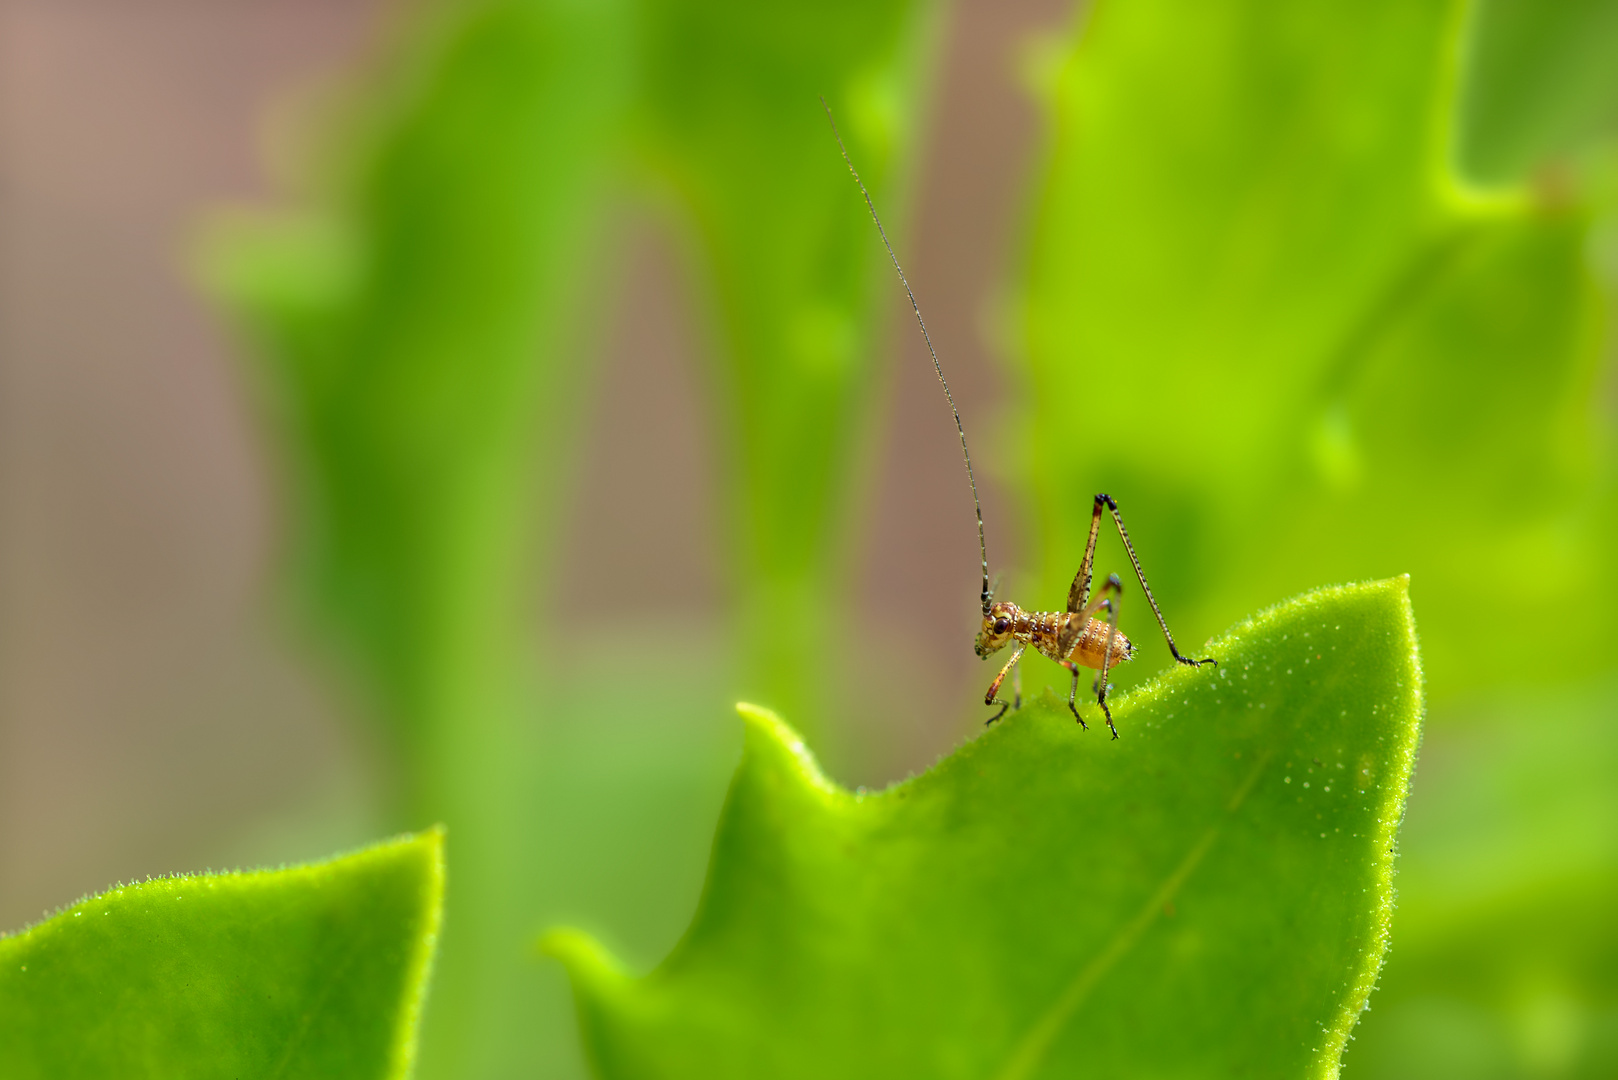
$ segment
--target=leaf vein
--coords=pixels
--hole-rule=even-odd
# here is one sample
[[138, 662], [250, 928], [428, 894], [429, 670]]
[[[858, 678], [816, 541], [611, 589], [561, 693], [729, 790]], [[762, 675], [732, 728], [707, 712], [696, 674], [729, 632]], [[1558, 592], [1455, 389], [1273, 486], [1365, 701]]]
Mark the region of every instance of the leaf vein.
[[1080, 969], [1074, 978], [1015, 1047], [1009, 1059], [996, 1075], [996, 1080], [1025, 1080], [1043, 1061], [1052, 1043], [1095, 986], [1133, 947], [1202, 861], [1231, 817], [1245, 800], [1270, 760], [1273, 752], [1266, 752], [1256, 763], [1225, 807], [1225, 819], [1209, 827], [1141, 908], [1109, 945]]

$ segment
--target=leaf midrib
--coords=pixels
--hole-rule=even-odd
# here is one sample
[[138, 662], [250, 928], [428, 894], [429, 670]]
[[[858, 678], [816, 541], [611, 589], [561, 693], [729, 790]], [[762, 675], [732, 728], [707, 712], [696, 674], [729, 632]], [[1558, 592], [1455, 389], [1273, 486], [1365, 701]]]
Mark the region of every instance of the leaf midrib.
[[1099, 953], [1080, 967], [1072, 980], [1014, 1047], [1005, 1063], [994, 1075], [996, 1080], [1025, 1080], [1042, 1063], [1049, 1048], [1068, 1021], [1096, 986], [1138, 942], [1195, 871], [1246, 799], [1273, 757], [1274, 750], [1266, 749], [1226, 805], [1224, 817], [1205, 831], [1137, 912]]

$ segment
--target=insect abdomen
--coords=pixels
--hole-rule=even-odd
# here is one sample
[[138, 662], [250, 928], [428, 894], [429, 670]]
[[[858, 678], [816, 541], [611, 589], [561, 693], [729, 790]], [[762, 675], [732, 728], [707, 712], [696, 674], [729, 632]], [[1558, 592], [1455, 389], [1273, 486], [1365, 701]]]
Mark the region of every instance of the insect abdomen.
[[[1109, 623], [1100, 619], [1092, 618], [1073, 646], [1067, 658], [1078, 664], [1100, 670], [1110, 628]], [[1132, 658], [1135, 646], [1120, 632], [1114, 630], [1109, 668]]]
[[[1024, 616], [1017, 627], [1015, 636], [1033, 646], [1035, 650], [1055, 661], [1070, 660], [1082, 666], [1100, 669], [1110, 624], [1093, 617], [1065, 655], [1060, 654], [1060, 641], [1064, 632], [1076, 615], [1071, 613], [1031, 613]], [[1115, 632], [1109, 667], [1131, 659], [1135, 648], [1122, 632]]]

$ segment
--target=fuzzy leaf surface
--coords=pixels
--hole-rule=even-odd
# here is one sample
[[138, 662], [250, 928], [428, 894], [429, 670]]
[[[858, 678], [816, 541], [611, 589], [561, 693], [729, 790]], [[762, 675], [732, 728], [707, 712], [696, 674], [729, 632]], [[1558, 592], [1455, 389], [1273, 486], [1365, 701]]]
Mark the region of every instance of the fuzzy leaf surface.
[[744, 707], [746, 746], [719, 828], [703, 900], [686, 938], [652, 974], [635, 979], [583, 934], [561, 930], [547, 940], [573, 977], [586, 1046], [604, 1078], [714, 1076], [1332, 1076], [1386, 947], [1395, 832], [1415, 757], [1422, 697], [1413, 623], [1404, 578], [1311, 593], [1258, 616], [1209, 645], [1221, 667], [1170, 672], [1115, 705], [1121, 740], [1077, 728], [1063, 703], [1046, 694], [918, 777], [874, 794], [853, 794], [825, 780], [793, 732], [769, 713]]
[[411, 1068], [416, 1026], [438, 929], [443, 884], [442, 833], [434, 830], [317, 864], [260, 872], [177, 876], [118, 887], [87, 899], [0, 943], [0, 1074], [11, 1080], [80, 1077], [262, 1077], [403, 1078]]

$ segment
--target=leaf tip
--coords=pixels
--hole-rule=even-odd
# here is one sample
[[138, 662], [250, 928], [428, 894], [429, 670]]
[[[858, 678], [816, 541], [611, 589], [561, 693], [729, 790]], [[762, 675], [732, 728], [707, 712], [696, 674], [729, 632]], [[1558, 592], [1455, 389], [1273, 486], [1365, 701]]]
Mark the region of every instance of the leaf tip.
[[771, 710], [747, 703], [738, 703], [736, 707], [745, 724], [743, 767], [773, 764], [795, 775], [809, 787], [824, 793], [838, 793], [844, 791], [825, 775], [813, 754], [796, 731]]
[[[425, 880], [441, 882], [444, 873], [445, 859], [446, 827], [440, 822], [417, 832], [405, 834], [376, 844], [371, 850], [381, 854], [390, 852], [398, 856], [419, 861]], [[360, 854], [369, 849], [362, 848]]]
[[427, 927], [425, 933], [430, 951], [434, 949], [441, 924], [445, 886], [447, 828], [440, 822], [408, 838], [405, 841], [414, 847], [416, 856], [421, 862], [423, 889], [427, 904]]
[[417, 1035], [430, 984], [442, 924], [445, 886], [445, 846], [447, 831], [443, 824], [436, 824], [426, 829], [378, 845], [372, 850], [379, 854], [389, 854], [412, 863], [420, 885], [421, 911], [419, 933], [411, 945], [403, 997], [392, 1043], [390, 1075], [404, 1078], [412, 1073], [417, 1051]]
[[1393, 609], [1391, 621], [1402, 641], [1400, 660], [1404, 677], [1408, 679], [1409, 707], [1417, 723], [1423, 709], [1424, 681], [1415, 616], [1410, 594], [1411, 574], [1405, 573], [1386, 579], [1365, 583], [1361, 588], [1367, 590], [1380, 590], [1392, 603]]
[[[395, 868], [414, 882], [420, 899], [422, 932], [430, 950], [435, 943], [442, 915], [446, 868], [445, 851], [446, 829], [441, 823], [417, 832], [404, 834], [316, 863], [290, 867], [283, 870], [355, 875], [376, 873], [384, 868]], [[247, 875], [251, 877], [267, 877], [284, 871], [256, 871]]]
[[571, 927], [558, 927], [545, 931], [534, 943], [539, 954], [557, 960], [575, 981], [599, 981], [603, 978], [622, 975], [621, 966], [595, 938], [583, 930]]
[[604, 1022], [609, 1000], [622, 997], [632, 980], [614, 956], [590, 934], [572, 927], [559, 927], [546, 931], [534, 943], [539, 954], [556, 959], [562, 966], [571, 986], [581, 1032], [587, 1047], [596, 1044], [595, 1032]]

